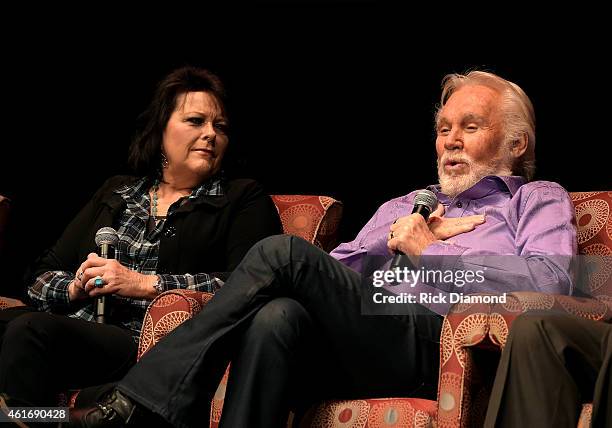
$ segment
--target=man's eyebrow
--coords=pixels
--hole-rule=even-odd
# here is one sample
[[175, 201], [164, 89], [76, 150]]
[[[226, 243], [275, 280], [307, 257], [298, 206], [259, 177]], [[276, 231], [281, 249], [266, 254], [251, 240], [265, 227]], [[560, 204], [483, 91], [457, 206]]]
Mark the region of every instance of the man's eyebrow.
[[436, 123], [436, 128], [438, 128], [443, 125], [447, 125], [451, 123], [450, 122], [447, 118], [443, 117], [438, 117], [438, 119]]
[[487, 120], [484, 116], [473, 113], [467, 113], [463, 116], [462, 121], [462, 123], [468, 123], [472, 122], [477, 123], [485, 123], [488, 121]]
[[[462, 116], [461, 121], [462, 124], [469, 123], [485, 124], [488, 123], [488, 119], [485, 117], [476, 113], [468, 112]], [[439, 117], [436, 124], [436, 128], [438, 129], [442, 126], [446, 126], [451, 125], [451, 121], [447, 118], [443, 117]]]

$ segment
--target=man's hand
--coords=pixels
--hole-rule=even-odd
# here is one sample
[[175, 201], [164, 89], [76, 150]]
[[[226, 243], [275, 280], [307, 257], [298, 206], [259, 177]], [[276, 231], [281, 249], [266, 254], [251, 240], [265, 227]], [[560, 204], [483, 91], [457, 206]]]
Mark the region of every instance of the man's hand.
[[436, 241], [436, 238], [429, 228], [427, 223], [422, 215], [417, 213], [407, 216], [398, 218], [391, 226], [388, 243], [387, 244], [390, 251], [399, 251], [407, 255], [412, 259], [413, 263], [417, 262], [419, 257], [424, 249], [432, 243]]
[[474, 230], [479, 225], [485, 223], [485, 215], [477, 215], [455, 218], [447, 218], [443, 217], [445, 210], [443, 204], [439, 204], [435, 211], [431, 214], [428, 220], [428, 226], [431, 231], [438, 240], [444, 240], [460, 234]]
[[[81, 266], [79, 271], [83, 272], [81, 280], [85, 293], [92, 297], [109, 294], [115, 294], [125, 297], [151, 299], [157, 294], [154, 285], [157, 279], [155, 275], [145, 275], [129, 269], [122, 265], [116, 259], [107, 259], [100, 257], [94, 253], [90, 253], [85, 261]], [[104, 285], [96, 288], [95, 281], [97, 277], [101, 277]]]
[[443, 204], [438, 204], [437, 208], [430, 216], [427, 223], [421, 214], [412, 214], [408, 216], [398, 218], [391, 226], [388, 243], [387, 244], [390, 251], [399, 251], [407, 255], [412, 259], [413, 263], [418, 263], [418, 259], [424, 249], [432, 243], [438, 240], [444, 240], [460, 234], [474, 230], [477, 226], [485, 222], [485, 215], [478, 215], [456, 218], [447, 218], [443, 217], [445, 210]]

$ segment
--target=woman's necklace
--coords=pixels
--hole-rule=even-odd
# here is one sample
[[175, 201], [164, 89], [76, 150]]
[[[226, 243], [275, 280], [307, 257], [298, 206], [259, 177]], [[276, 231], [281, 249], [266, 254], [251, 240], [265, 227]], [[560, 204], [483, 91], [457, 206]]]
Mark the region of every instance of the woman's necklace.
[[159, 187], [159, 180], [156, 179], [153, 185], [152, 190], [151, 212], [151, 216], [155, 218], [157, 217], [158, 203], [158, 192], [157, 194]]
[[160, 180], [156, 179], [153, 184], [152, 188], [151, 207], [151, 212], [149, 217], [148, 226], [148, 232], [152, 231], [156, 226], [158, 207], [158, 197], [159, 181]]

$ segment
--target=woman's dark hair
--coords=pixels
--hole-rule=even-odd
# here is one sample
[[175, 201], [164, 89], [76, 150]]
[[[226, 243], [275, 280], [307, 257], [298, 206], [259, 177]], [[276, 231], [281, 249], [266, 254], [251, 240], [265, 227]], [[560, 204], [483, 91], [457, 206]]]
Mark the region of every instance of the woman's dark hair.
[[161, 172], [161, 157], [163, 133], [168, 121], [176, 107], [177, 98], [183, 93], [192, 92], [206, 92], [216, 98], [225, 115], [225, 91], [221, 80], [214, 74], [204, 69], [188, 66], [173, 71], [160, 82], [148, 107], [139, 117], [139, 129], [135, 135], [129, 148], [128, 157], [128, 164], [138, 176], [157, 177]]

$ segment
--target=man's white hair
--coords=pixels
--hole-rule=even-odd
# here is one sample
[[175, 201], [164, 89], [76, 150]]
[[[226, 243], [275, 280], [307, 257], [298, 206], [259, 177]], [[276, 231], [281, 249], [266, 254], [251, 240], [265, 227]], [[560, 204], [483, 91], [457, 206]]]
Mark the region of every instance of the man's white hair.
[[523, 176], [527, 181], [531, 181], [535, 173], [535, 115], [532, 103], [527, 95], [519, 86], [492, 73], [483, 71], [474, 70], [463, 74], [447, 74], [442, 81], [442, 87], [441, 102], [436, 113], [436, 123], [438, 122], [440, 111], [453, 93], [460, 88], [469, 85], [480, 85], [488, 87], [500, 93], [502, 97], [502, 110], [504, 119], [504, 146], [509, 150], [523, 135], [527, 135], [527, 147], [525, 153], [515, 161], [512, 167], [512, 174]]

